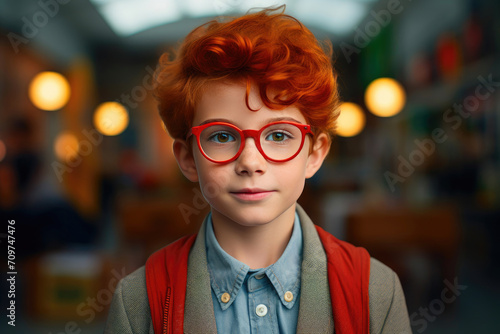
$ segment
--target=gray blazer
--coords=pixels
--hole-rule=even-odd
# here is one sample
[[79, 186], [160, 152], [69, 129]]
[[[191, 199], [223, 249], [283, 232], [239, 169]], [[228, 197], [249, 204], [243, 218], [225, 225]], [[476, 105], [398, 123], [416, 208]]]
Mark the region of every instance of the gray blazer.
[[[297, 333], [334, 333], [334, 327], [328, 283], [326, 255], [313, 223], [301, 207], [297, 206], [304, 239], [303, 260], [301, 272], [301, 293]], [[375, 259], [371, 258], [370, 267], [369, 292], [370, 333], [397, 334], [406, 334], [411, 333], [408, 313], [403, 292], [397, 275], [389, 268]], [[133, 334], [145, 333], [154, 334], [146, 289], [145, 270], [144, 265], [120, 281], [116, 288], [109, 312], [104, 334]], [[215, 322], [205, 248], [204, 221], [189, 256], [184, 324], [184, 333], [217, 333]]]

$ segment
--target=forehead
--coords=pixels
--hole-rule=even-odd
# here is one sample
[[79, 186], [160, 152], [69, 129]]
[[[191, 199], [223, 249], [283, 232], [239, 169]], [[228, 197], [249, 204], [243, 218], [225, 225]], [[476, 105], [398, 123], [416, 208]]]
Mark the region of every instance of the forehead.
[[211, 119], [224, 119], [242, 128], [247, 128], [261, 126], [277, 118], [292, 118], [296, 121], [302, 123], [306, 123], [306, 119], [296, 106], [290, 106], [280, 110], [270, 109], [263, 103], [259, 95], [257, 86], [251, 86], [248, 102], [251, 109], [248, 108], [245, 101], [246, 93], [246, 83], [235, 81], [223, 81], [211, 83], [205, 88], [195, 109], [193, 123], [193, 127]]

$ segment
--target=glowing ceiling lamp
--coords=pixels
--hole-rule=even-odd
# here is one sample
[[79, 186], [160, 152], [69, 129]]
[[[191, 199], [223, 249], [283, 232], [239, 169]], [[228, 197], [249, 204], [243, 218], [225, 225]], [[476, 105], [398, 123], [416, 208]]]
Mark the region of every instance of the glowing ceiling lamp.
[[[97, 10], [115, 33], [121, 36], [129, 36], [158, 26], [192, 18], [212, 18], [222, 15], [233, 15], [237, 13], [242, 14], [252, 9], [275, 6], [285, 4], [287, 14], [291, 14], [304, 23], [337, 35], [348, 35], [358, 27], [369, 13], [374, 4], [377, 0], [248, 0], [216, 0], [212, 1], [198, 0], [90, 0]], [[372, 21], [376, 20], [372, 17]]]
[[97, 107], [95, 111], [93, 119], [94, 125], [99, 132], [105, 135], [109, 136], [113, 136], [117, 135], [121, 133], [125, 130], [128, 125], [129, 121], [129, 116], [125, 107], [121, 104], [117, 102], [104, 102]]
[[103, 0], [91, 0], [109, 25], [118, 35], [125, 36], [129, 36], [138, 32], [163, 24], [174, 22], [184, 18], [180, 9], [181, 3], [173, 0], [164, 0], [160, 1], [154, 0], [123, 0], [119, 1]]
[[348, 102], [344, 102], [340, 107], [341, 113], [337, 120], [337, 135], [344, 137], [351, 137], [355, 136], [361, 132], [365, 126], [366, 120], [364, 113], [361, 107], [354, 103]]
[[369, 12], [369, 4], [365, 3], [371, 1], [352, 1], [308, 0], [291, 2], [287, 10], [288, 11], [306, 25], [322, 28], [337, 35], [347, 35], [357, 28]]
[[373, 81], [367, 88], [365, 94], [365, 102], [367, 107], [374, 115], [382, 117], [389, 117], [398, 114], [404, 107], [406, 100], [406, 94], [401, 84], [397, 81], [391, 78], [380, 78]]
[[36, 107], [43, 110], [56, 110], [62, 108], [68, 102], [70, 95], [70, 87], [68, 82], [65, 77], [58, 73], [49, 71], [43, 72], [36, 75], [31, 82], [29, 88], [29, 98]]

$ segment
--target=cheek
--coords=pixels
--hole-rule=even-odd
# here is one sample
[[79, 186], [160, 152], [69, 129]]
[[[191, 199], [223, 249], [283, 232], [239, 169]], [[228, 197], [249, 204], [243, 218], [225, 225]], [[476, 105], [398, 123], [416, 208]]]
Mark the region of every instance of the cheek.
[[229, 173], [223, 166], [216, 166], [203, 164], [205, 165], [199, 167], [198, 173], [200, 181], [200, 187], [202, 192], [207, 200], [213, 199], [219, 195], [222, 189], [226, 189], [229, 184], [230, 180]]
[[305, 177], [307, 158], [307, 154], [303, 155], [299, 154], [296, 158], [282, 166], [278, 166], [274, 172], [276, 179], [279, 179], [282, 184], [286, 184], [291, 187], [294, 187], [303, 184], [305, 181]]
[[210, 162], [202, 156], [198, 149], [196, 147], [194, 154], [194, 158], [199, 179], [200, 185], [202, 187], [206, 184], [213, 183], [217, 180], [220, 173], [218, 170], [221, 167], [217, 165]]
[[304, 189], [305, 183], [304, 169], [303, 165], [293, 164], [287, 168], [278, 171], [276, 175], [276, 179], [279, 179], [279, 183], [282, 193], [287, 200], [296, 201], [301, 195]]

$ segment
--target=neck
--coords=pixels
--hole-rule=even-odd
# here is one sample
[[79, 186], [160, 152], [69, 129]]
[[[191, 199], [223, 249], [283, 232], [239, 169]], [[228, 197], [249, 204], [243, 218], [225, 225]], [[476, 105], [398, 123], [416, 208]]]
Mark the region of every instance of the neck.
[[275, 263], [280, 258], [286, 247], [291, 237], [295, 218], [295, 204], [273, 220], [267, 223], [254, 226], [243, 226], [214, 210], [212, 210], [212, 219], [215, 236], [221, 248], [234, 258], [246, 264], [252, 269], [264, 268]]

